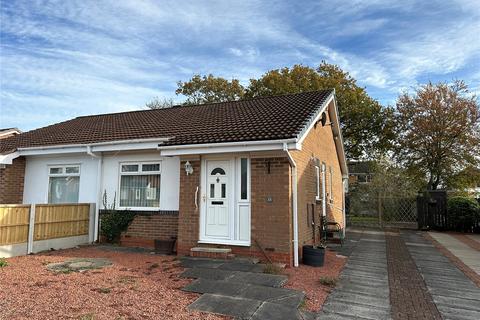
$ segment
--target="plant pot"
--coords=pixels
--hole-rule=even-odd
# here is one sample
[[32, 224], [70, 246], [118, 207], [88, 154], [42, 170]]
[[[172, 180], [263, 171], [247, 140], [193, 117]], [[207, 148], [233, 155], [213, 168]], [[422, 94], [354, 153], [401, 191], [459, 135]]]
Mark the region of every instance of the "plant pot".
[[164, 254], [169, 255], [173, 254], [173, 251], [176, 239], [167, 240], [163, 240], [155, 239], [154, 242], [155, 249], [155, 253], [160, 254]]
[[326, 248], [320, 247], [314, 248], [313, 246], [309, 245], [304, 245], [303, 248], [303, 264], [316, 267], [320, 267], [324, 265], [325, 249]]

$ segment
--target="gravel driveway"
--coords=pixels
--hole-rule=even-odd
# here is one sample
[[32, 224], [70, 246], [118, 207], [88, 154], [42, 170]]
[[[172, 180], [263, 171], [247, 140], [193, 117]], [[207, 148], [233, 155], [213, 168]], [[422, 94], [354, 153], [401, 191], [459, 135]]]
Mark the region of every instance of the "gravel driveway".
[[[190, 280], [177, 278], [179, 274], [184, 270], [173, 257], [123, 252], [108, 251], [93, 247], [82, 247], [84, 248], [56, 251], [34, 255], [8, 259], [8, 266], [0, 269], [0, 319], [180, 319], [227, 319], [216, 315], [190, 311], [185, 308], [200, 296], [198, 294], [182, 292], [178, 289], [188, 284]], [[48, 264], [69, 260], [75, 258], [108, 258], [113, 264], [100, 269], [89, 270], [82, 272], [52, 272], [47, 269]]]

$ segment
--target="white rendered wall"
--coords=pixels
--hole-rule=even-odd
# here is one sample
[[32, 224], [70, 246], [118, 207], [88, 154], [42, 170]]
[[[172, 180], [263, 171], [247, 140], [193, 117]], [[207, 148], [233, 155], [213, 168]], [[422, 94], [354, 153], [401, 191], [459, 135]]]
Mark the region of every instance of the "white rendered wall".
[[98, 160], [87, 155], [77, 154], [75, 155], [68, 155], [30, 156], [26, 157], [26, 162], [23, 203], [26, 204], [43, 204], [48, 203], [48, 186], [49, 182], [48, 175], [48, 166], [52, 165], [73, 164], [80, 164], [79, 203], [97, 203], [96, 193], [97, 173], [97, 166]]
[[[48, 166], [52, 165], [71, 164], [80, 164], [80, 172], [79, 203], [97, 203], [98, 199], [97, 190], [97, 185], [98, 159], [84, 154], [69, 155], [30, 156], [26, 157], [26, 163], [23, 204], [40, 204], [48, 202]], [[117, 193], [117, 204], [118, 206], [119, 184], [119, 167], [121, 162], [141, 161], [161, 161], [161, 167], [160, 208], [152, 208], [149, 210], [178, 210], [179, 206], [180, 160], [178, 157], [160, 157], [159, 152], [148, 153], [107, 155], [103, 157], [102, 175], [101, 194], [106, 190], [109, 202], [113, 201], [113, 195]], [[98, 203], [100, 209], [104, 209], [102, 203]]]
[[[110, 156], [104, 156], [103, 161], [103, 174], [102, 194], [106, 190], [109, 204], [113, 199], [115, 192], [117, 196], [117, 207], [119, 202], [119, 181], [120, 163], [127, 162], [160, 161], [161, 165], [160, 205], [160, 210], [179, 210], [180, 159], [177, 157], [160, 157], [159, 152], [154, 153], [134, 154], [129, 154]], [[154, 208], [153, 208], [149, 210], [159, 210]], [[103, 209], [103, 205], [101, 203], [101, 209]]]

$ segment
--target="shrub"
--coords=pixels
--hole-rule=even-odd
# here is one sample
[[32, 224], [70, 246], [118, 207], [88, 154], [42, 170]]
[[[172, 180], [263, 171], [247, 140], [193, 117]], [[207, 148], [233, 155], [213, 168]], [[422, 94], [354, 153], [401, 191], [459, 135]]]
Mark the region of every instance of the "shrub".
[[448, 217], [450, 226], [456, 231], [465, 232], [470, 232], [475, 231], [479, 228], [478, 224], [480, 221], [480, 206], [476, 200], [471, 198], [456, 196], [448, 199]]
[[278, 275], [283, 273], [283, 268], [278, 264], [273, 263], [269, 263], [264, 266], [263, 272], [267, 274], [273, 274]]
[[2, 268], [8, 266], [8, 265], [7, 261], [3, 258], [0, 258], [0, 268]]
[[337, 282], [337, 278], [336, 278], [329, 276], [322, 276], [319, 280], [320, 284], [331, 287], [333, 287], [335, 286]]
[[125, 231], [135, 216], [135, 213], [127, 210], [123, 211], [119, 211], [115, 210], [115, 200], [116, 196], [114, 195], [113, 203], [109, 206], [107, 203], [107, 195], [104, 191], [103, 200], [104, 210], [101, 217], [101, 235], [105, 237], [107, 241], [113, 243], [118, 242], [121, 234], [121, 232]]

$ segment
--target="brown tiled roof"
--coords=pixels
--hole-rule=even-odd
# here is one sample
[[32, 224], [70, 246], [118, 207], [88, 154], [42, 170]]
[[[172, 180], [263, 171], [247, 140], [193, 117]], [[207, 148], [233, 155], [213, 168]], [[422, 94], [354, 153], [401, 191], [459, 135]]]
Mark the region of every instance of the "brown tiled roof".
[[86, 144], [109, 141], [122, 140], [172, 137], [165, 145], [176, 145], [244, 141], [269, 140], [295, 138], [316, 113], [332, 92], [331, 90], [250, 99], [239, 101], [199, 105], [195, 106], [179, 106], [166, 109], [137, 111], [79, 117], [74, 119], [24, 133], [4, 140], [0, 142], [0, 153], [8, 153], [18, 148], [73, 144]]

